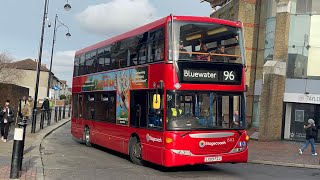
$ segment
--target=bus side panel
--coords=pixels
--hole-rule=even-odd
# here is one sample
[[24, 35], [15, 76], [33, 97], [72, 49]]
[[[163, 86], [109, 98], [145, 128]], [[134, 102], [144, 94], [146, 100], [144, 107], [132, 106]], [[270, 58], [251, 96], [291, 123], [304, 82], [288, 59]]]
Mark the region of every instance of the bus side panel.
[[142, 146], [142, 158], [147, 161], [160, 165], [164, 164], [163, 163], [163, 155], [164, 145], [163, 132], [159, 131], [152, 130], [146, 129], [139, 129], [137, 130]]
[[116, 151], [126, 154], [128, 154], [128, 144], [130, 135], [133, 131], [133, 129], [128, 127], [123, 126], [119, 126], [115, 124], [108, 123], [102, 122], [94, 122], [94, 130], [93, 139], [93, 143], [104, 147]]
[[122, 153], [128, 154], [128, 145], [129, 139], [131, 135], [134, 131], [134, 129], [127, 126], [125, 126], [117, 125], [117, 127], [112, 129], [112, 133], [113, 139], [112, 137], [113, 142], [112, 143], [117, 145], [118, 151]]
[[83, 135], [82, 131], [83, 133], [83, 131], [81, 127], [80, 127], [81, 125], [78, 119], [79, 118], [72, 118], [71, 121], [71, 133], [73, 136], [75, 138], [79, 140], [81, 140]]

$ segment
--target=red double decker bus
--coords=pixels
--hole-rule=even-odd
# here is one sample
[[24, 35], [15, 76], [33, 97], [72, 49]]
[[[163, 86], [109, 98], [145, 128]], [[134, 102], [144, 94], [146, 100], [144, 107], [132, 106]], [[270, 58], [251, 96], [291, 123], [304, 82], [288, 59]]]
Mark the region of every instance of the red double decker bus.
[[77, 139], [81, 140], [88, 146], [96, 144], [123, 153], [128, 154], [133, 162], [140, 165], [146, 161], [168, 167], [198, 164], [223, 163], [246, 163], [248, 158], [248, 138], [245, 128], [245, 62], [242, 27], [242, 23], [206, 17], [178, 16], [171, 15], [128, 32], [77, 51], [75, 56], [72, 92], [73, 109], [71, 127], [71, 134]]

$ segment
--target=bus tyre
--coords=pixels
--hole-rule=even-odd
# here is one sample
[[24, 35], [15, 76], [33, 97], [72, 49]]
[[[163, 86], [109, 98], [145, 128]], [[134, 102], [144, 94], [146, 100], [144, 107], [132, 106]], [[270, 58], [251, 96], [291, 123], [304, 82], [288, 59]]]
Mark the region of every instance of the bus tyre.
[[143, 165], [142, 154], [141, 142], [139, 141], [137, 137], [132, 137], [129, 144], [129, 154], [131, 161], [135, 164], [139, 165]]
[[85, 127], [84, 132], [83, 138], [86, 146], [91, 147], [90, 136], [90, 129], [87, 127]]

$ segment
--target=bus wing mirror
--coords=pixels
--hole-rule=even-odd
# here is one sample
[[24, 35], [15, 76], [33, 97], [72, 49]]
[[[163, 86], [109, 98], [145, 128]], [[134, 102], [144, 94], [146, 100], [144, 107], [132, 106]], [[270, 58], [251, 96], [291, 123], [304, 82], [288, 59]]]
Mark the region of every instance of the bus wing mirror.
[[160, 94], [154, 94], [153, 97], [153, 102], [152, 100], [153, 104], [152, 102], [153, 106], [153, 109], [158, 110], [156, 109], [160, 109], [160, 103], [161, 101]]

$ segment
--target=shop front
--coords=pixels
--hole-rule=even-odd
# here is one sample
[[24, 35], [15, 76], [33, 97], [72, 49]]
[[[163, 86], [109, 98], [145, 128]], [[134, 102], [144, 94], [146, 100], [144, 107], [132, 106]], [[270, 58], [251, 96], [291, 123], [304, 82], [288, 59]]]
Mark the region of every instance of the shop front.
[[285, 106], [284, 129], [284, 139], [286, 140], [301, 141], [305, 141], [305, 135], [306, 137], [305, 131], [303, 126], [307, 123], [308, 119], [314, 119], [315, 123], [318, 130], [316, 142], [320, 142], [320, 95], [311, 94], [291, 93], [285, 93], [284, 98]]

